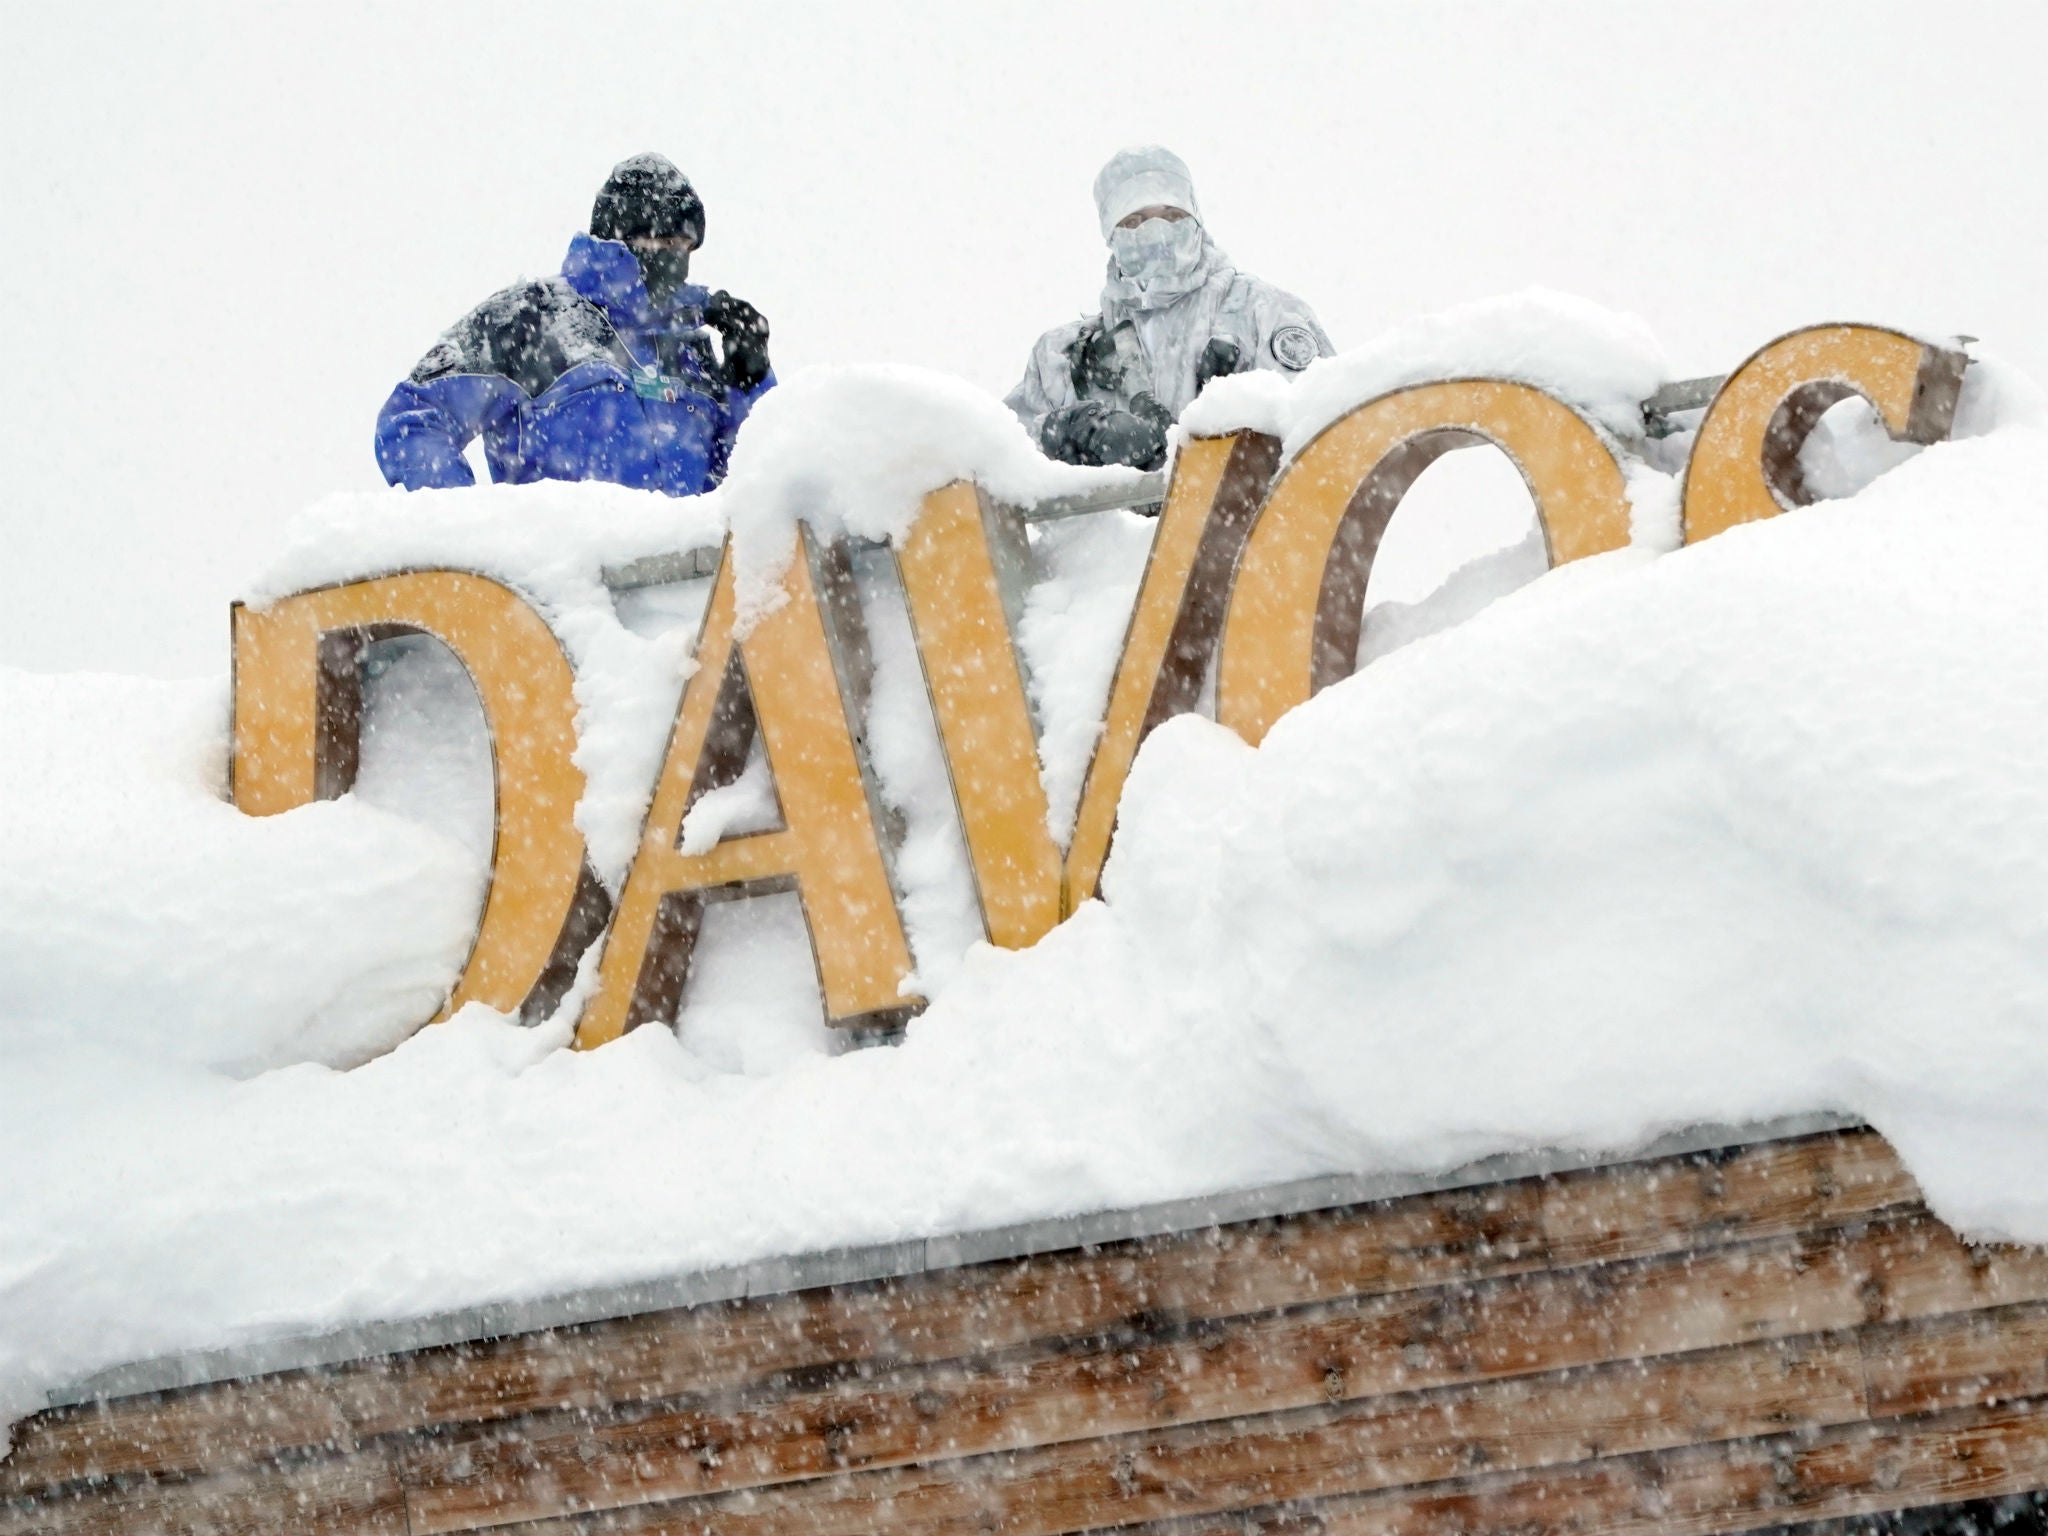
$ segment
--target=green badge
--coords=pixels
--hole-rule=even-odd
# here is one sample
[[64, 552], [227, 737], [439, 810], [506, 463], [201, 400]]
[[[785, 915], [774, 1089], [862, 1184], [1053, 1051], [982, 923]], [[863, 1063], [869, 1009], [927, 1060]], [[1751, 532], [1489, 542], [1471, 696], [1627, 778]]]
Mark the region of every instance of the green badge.
[[658, 369], [651, 367], [636, 367], [633, 377], [633, 390], [640, 399], [674, 402], [677, 398], [677, 382], [660, 373]]

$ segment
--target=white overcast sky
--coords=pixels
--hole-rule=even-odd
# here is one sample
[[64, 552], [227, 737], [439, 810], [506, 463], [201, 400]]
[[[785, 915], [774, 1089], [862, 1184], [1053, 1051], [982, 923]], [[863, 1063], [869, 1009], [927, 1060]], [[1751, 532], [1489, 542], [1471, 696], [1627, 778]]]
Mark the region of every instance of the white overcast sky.
[[1808, 321], [1854, 319], [1968, 332], [2047, 379], [2048, 19], [2039, 3], [1536, 0], [1527, 3], [879, 5], [56, 5], [0, 2], [0, 258], [12, 361], [0, 383], [0, 664], [193, 674], [226, 667], [226, 603], [269, 556], [289, 514], [326, 491], [379, 484], [368, 444], [378, 404], [443, 326], [512, 277], [552, 270], [609, 165], [643, 148], [666, 151], [695, 179], [709, 212], [697, 274], [753, 300], [771, 316], [780, 371], [824, 361], [910, 361], [1005, 390], [1041, 328], [1092, 307], [1102, 265], [1088, 185], [1102, 158], [1127, 141], [1170, 143], [1192, 164], [1210, 227], [1242, 265], [1309, 298], [1341, 348], [1417, 312], [1541, 283], [1639, 313], [1664, 337], [1678, 373], [1721, 371], [1771, 335]]

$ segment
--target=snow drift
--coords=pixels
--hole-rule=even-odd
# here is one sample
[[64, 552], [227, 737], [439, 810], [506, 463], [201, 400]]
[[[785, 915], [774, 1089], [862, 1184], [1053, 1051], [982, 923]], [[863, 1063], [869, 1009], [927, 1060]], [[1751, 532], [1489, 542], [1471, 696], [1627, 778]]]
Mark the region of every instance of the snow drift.
[[[1972, 437], [1882, 468], [1852, 410], [1831, 419], [1823, 447], [1844, 498], [1667, 554], [1658, 539], [1529, 580], [1528, 550], [1509, 550], [1366, 633], [1371, 665], [1286, 718], [1257, 751], [1195, 716], [1159, 730], [1137, 760], [1100, 901], [1024, 953], [971, 944], [959, 851], [907, 640], [881, 577], [866, 592], [879, 669], [869, 734], [886, 794], [906, 813], [905, 910], [932, 1005], [899, 1048], [837, 1053], [818, 1024], [793, 911], [772, 901], [725, 912], [675, 1032], [648, 1027], [589, 1055], [566, 1052], [567, 1019], [524, 1030], [477, 1008], [347, 1072], [453, 974], [476, 900], [475, 766], [460, 738], [407, 733], [438, 719], [431, 663], [398, 656], [357, 794], [254, 823], [219, 802], [220, 690], [0, 672], [0, 975], [0, 1413], [30, 1409], [44, 1386], [120, 1361], [817, 1248], [993, 1225], [1340, 1170], [1444, 1167], [1489, 1151], [1551, 1143], [1620, 1150], [1674, 1126], [1825, 1108], [1863, 1114], [1899, 1146], [1943, 1217], [1975, 1234], [2047, 1240], [2048, 660], [2038, 609], [2048, 570], [2048, 431], [2023, 380], [1973, 369]], [[695, 504], [604, 505], [601, 487], [371, 498], [322, 510], [272, 578], [279, 588], [400, 559], [490, 558], [518, 569], [578, 660], [586, 724], [649, 777], [687, 661], [687, 600], [666, 617], [605, 599], [596, 565], [787, 512], [801, 456]], [[1143, 554], [1147, 524], [1112, 514], [1045, 534], [1023, 640], [1038, 675], [1049, 785], [1076, 779]], [[585, 829], [615, 871], [646, 790], [622, 766], [591, 782]], [[1374, 392], [1393, 366], [1336, 358], [1260, 409], [1286, 431], [1328, 410], [1331, 377]], [[1584, 324], [1585, 377], [1636, 389], [1640, 349], [1621, 322]], [[903, 504], [959, 466], [934, 451], [843, 525], [900, 533]], [[980, 406], [901, 376], [886, 386], [944, 416]], [[1553, 301], [1523, 329], [1575, 325]]]

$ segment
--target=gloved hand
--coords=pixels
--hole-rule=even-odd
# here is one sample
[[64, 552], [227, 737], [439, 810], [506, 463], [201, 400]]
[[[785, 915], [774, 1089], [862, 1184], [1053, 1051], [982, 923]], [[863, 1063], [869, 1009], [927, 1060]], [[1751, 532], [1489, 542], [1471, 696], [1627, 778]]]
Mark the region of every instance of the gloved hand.
[[1084, 326], [1066, 348], [1070, 377], [1076, 394], [1116, 393], [1121, 387], [1122, 370], [1114, 342], [1097, 315], [1091, 324]]
[[1198, 361], [1195, 373], [1195, 388], [1197, 396], [1210, 380], [1216, 377], [1235, 373], [1241, 370], [1243, 362], [1241, 350], [1235, 342], [1225, 337], [1211, 337]]
[[1050, 412], [1041, 427], [1040, 446], [1048, 456], [1072, 464], [1092, 466], [1127, 465], [1147, 470], [1158, 468], [1164, 462], [1166, 449], [1164, 429], [1151, 420], [1097, 401], [1085, 401]]
[[1133, 397], [1129, 411], [1141, 420], [1153, 426], [1163, 437], [1173, 424], [1175, 418], [1148, 392], [1141, 392]]
[[742, 391], [750, 391], [765, 379], [770, 368], [767, 344], [769, 330], [767, 321], [756, 308], [720, 289], [711, 295], [704, 308], [705, 323], [720, 332], [723, 345], [723, 365], [728, 385]]

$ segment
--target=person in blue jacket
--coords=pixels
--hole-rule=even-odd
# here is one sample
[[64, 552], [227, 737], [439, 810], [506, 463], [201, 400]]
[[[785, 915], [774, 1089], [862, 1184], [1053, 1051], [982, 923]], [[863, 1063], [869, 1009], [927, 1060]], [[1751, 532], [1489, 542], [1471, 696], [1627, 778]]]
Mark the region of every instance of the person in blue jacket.
[[690, 255], [703, 243], [704, 210], [688, 179], [666, 157], [645, 153], [616, 166], [595, 199], [588, 232], [575, 235], [559, 276], [521, 282], [494, 294], [445, 333], [387, 400], [377, 420], [375, 454], [388, 482], [411, 489], [473, 485], [462, 451], [480, 431], [494, 482], [599, 479], [680, 496], [702, 492], [723, 480], [735, 434], [756, 400], [772, 385], [766, 321], [751, 304], [687, 282]]

